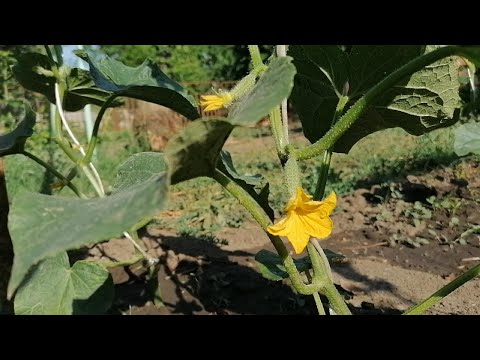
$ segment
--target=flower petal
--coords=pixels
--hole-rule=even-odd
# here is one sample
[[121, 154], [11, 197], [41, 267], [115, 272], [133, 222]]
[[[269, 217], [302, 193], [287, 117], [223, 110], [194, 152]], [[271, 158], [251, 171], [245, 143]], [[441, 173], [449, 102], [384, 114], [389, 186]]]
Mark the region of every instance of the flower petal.
[[301, 253], [305, 248], [310, 238], [309, 234], [305, 232], [303, 222], [295, 212], [289, 212], [287, 216], [274, 225], [268, 227], [267, 230], [271, 234], [279, 236], [286, 236], [297, 254]]
[[310, 239], [310, 235], [309, 235], [305, 233], [300, 233], [296, 235], [298, 236], [294, 236], [288, 237], [288, 238], [294, 249], [296, 253], [297, 254], [298, 254], [302, 253], [305, 249]]
[[331, 214], [331, 213], [336, 206], [336, 195], [333, 191], [324, 201], [315, 201], [311, 200], [307, 202], [300, 204], [298, 208], [306, 212], [315, 212], [322, 208], [322, 216], [320, 217], [325, 217]]
[[220, 98], [219, 96], [215, 95], [201, 95], [201, 98], [204, 100], [210, 101], [215, 100], [219, 100]]
[[300, 217], [304, 226], [305, 231], [311, 236], [320, 239], [326, 238], [331, 235], [333, 228], [333, 221], [328, 217], [320, 218], [316, 213], [311, 213]]
[[282, 236], [286, 236], [288, 235], [287, 226], [288, 223], [291, 219], [291, 213], [289, 213], [286, 217], [282, 219], [275, 224], [267, 227], [267, 231], [273, 235]]
[[295, 209], [295, 208], [303, 206], [304, 203], [310, 201], [312, 197], [312, 196], [305, 193], [302, 187], [298, 186], [297, 189], [296, 194], [294, 198], [290, 199], [285, 208], [285, 211], [290, 211]]
[[312, 212], [316, 211], [323, 206], [323, 203], [319, 201], [315, 201], [311, 200], [312, 201], [305, 202], [298, 205], [297, 210], [299, 210], [307, 212]]
[[335, 192], [331, 192], [329, 196], [323, 201], [322, 201], [324, 209], [328, 212], [329, 216], [336, 206], [337, 202], [337, 198]]
[[223, 106], [213, 103], [211, 103], [207, 105], [204, 109], [204, 111], [211, 111], [216, 110], [222, 107]]
[[286, 225], [285, 231], [289, 241], [293, 245], [294, 249], [297, 254], [302, 253], [308, 243], [310, 236], [305, 230], [304, 225], [301, 219], [296, 212], [290, 212], [289, 215], [289, 220]]
[[302, 202], [306, 202], [311, 200], [314, 197], [311, 195], [306, 194], [302, 187], [298, 186], [300, 187], [297, 187], [297, 192], [302, 200]]
[[336, 205], [336, 195], [333, 191], [324, 201], [317, 201], [311, 200], [312, 196], [307, 194], [301, 187], [298, 187], [295, 197], [290, 199], [286, 207], [286, 211], [288, 211], [288, 215], [274, 225], [268, 227], [267, 231], [273, 235], [286, 236], [293, 246], [297, 254], [301, 253], [305, 248], [311, 236], [319, 239], [323, 239], [331, 235], [333, 227], [333, 221], [328, 217]]

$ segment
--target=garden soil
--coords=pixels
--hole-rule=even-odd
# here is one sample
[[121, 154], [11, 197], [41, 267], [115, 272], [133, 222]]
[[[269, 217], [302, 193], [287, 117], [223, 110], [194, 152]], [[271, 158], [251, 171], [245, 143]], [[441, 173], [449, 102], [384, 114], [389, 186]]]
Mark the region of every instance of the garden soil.
[[[339, 198], [337, 210], [333, 216], [335, 227], [332, 237], [321, 242], [324, 247], [344, 255], [346, 260], [333, 268], [335, 282], [344, 295], [354, 314], [399, 314], [480, 262], [480, 237], [477, 233], [480, 222], [480, 206], [476, 201], [480, 187], [479, 164], [474, 161], [466, 161], [455, 167], [455, 171], [450, 168], [440, 168], [420, 176], [410, 176], [402, 182], [357, 190], [353, 193]], [[297, 295], [286, 281], [274, 282], [264, 279], [256, 269], [254, 256], [261, 249], [274, 250], [266, 235], [254, 223], [248, 223], [237, 229], [225, 229], [216, 234], [218, 238], [227, 240], [229, 245], [221, 245], [203, 240], [179, 236], [175, 233], [148, 226], [142, 235], [150, 254], [161, 258], [158, 280], [161, 289], [160, 300], [155, 301], [146, 290], [146, 269], [140, 264], [111, 270], [116, 287], [116, 298], [112, 313], [131, 314], [199, 314], [221, 315], [236, 314], [316, 314], [315, 306], [311, 297]], [[459, 288], [430, 310], [428, 314], [480, 314], [480, 277]], [[89, 256], [104, 259], [126, 260], [133, 255], [133, 247], [123, 239], [116, 239], [90, 249]], [[428, 202], [433, 193], [437, 198], [434, 206]]]
[[[334, 279], [354, 314], [399, 314], [480, 262], [480, 205], [476, 200], [480, 193], [479, 163], [471, 160], [461, 162], [453, 167], [438, 168], [419, 176], [409, 176], [400, 182], [358, 189], [351, 194], [339, 197], [337, 209], [332, 216], [335, 226], [332, 236], [321, 242], [322, 246], [345, 256], [345, 261], [333, 267]], [[160, 258], [158, 279], [147, 279], [147, 269], [140, 263], [127, 267], [110, 269], [116, 288], [116, 296], [110, 314], [152, 315], [159, 314], [199, 314], [220, 315], [243, 314], [316, 314], [313, 297], [297, 295], [287, 281], [272, 282], [263, 278], [256, 268], [254, 257], [261, 249], [274, 250], [267, 237], [257, 225], [246, 222], [239, 229], [227, 228], [214, 235], [227, 241], [226, 245], [182, 236], [149, 225], [141, 234], [150, 254]], [[476, 278], [460, 288], [429, 310], [429, 314], [480, 314], [480, 278]], [[113, 239], [86, 250], [86, 257], [109, 261], [122, 261], [132, 257], [134, 249], [126, 239]], [[11, 246], [4, 226], [0, 244], [2, 264], [10, 264]], [[8, 266], [2, 266], [0, 279], [6, 279]], [[159, 285], [160, 292], [153, 297], [152, 284]], [[0, 294], [4, 298], [5, 284], [1, 283]], [[3, 312], [11, 309], [3, 303]], [[432, 194], [437, 198], [432, 206]]]

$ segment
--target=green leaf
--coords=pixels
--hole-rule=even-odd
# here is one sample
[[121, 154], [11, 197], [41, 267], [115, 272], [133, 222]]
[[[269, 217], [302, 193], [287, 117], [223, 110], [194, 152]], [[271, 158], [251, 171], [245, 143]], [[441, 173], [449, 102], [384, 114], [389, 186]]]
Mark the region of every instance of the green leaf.
[[236, 169], [235, 169], [231, 155], [228, 151], [221, 151], [219, 160], [217, 166], [222, 172], [233, 179], [241, 182], [246, 185], [250, 185], [254, 187], [259, 186], [262, 182], [263, 177], [259, 174], [250, 176], [245, 176], [239, 175]]
[[[425, 52], [432, 51], [435, 46], [353, 46], [349, 55], [338, 49], [334, 51], [331, 46], [313, 46], [292, 45], [288, 53], [294, 57], [294, 63], [298, 72], [292, 92], [292, 102], [301, 120], [305, 136], [312, 142], [317, 141], [330, 129], [336, 106], [341, 95], [346, 92], [351, 100], [345, 108], [346, 110], [361, 96], [377, 83], [401, 66]], [[339, 139], [334, 148], [336, 152], [348, 152], [354, 144], [362, 138], [376, 131], [399, 126], [413, 135], [420, 135], [442, 127], [450, 126], [458, 120], [460, 103], [458, 69], [453, 57], [439, 61], [412, 75], [377, 99], [375, 104]]]
[[208, 119], [200, 119], [189, 124], [179, 133], [169, 140], [164, 153], [167, 161], [171, 183], [174, 184], [201, 176], [212, 176], [214, 172], [220, 152], [224, 144], [234, 127], [229, 121], [220, 119], [210, 118]]
[[108, 310], [113, 300], [114, 291], [112, 278], [107, 270], [99, 264], [86, 261], [78, 261], [70, 268], [69, 260], [66, 252], [62, 252], [54, 257], [47, 258], [34, 267], [25, 279], [18, 291], [14, 301], [14, 310], [16, 315], [54, 315], [87, 314], [102, 314]]
[[254, 124], [270, 113], [273, 108], [281, 103], [283, 99], [288, 97], [293, 87], [293, 80], [296, 72], [295, 67], [291, 62], [292, 58], [289, 57], [275, 58], [270, 64], [267, 71], [261, 77], [253, 89], [238, 102], [233, 106], [229, 114], [228, 119], [232, 124], [245, 126]]
[[11, 297], [31, 267], [47, 257], [53, 256], [61, 252], [100, 242], [111, 238], [120, 236], [122, 232], [130, 229], [141, 220], [155, 214], [161, 209], [166, 196], [167, 186], [167, 175], [163, 174], [128, 188], [128, 191], [119, 192], [106, 198], [86, 199], [67, 198], [28, 193], [21, 193], [13, 200], [9, 216], [9, 229], [13, 244], [15, 256], [8, 291], [9, 298]]
[[24, 119], [22, 119], [14, 130], [7, 134], [0, 136], [0, 156], [4, 156], [23, 152], [25, 143], [28, 138], [33, 134], [33, 128], [35, 124], [36, 119], [36, 115], [32, 110], [29, 105], [25, 104], [25, 115]]
[[364, 94], [371, 88], [401, 66], [425, 52], [425, 46], [419, 45], [403, 45], [399, 46], [385, 45], [369, 45], [367, 46], [353, 46], [349, 55], [348, 54], [349, 88], [348, 95], [352, 98], [358, 97]]
[[[51, 71], [51, 66], [47, 56], [39, 53], [30, 52], [19, 55], [17, 59], [17, 63], [12, 67], [12, 71], [15, 77], [24, 88], [45, 95], [50, 102], [56, 104], [54, 88], [56, 80]], [[111, 92], [97, 88], [94, 83], [88, 72], [74, 67], [70, 72], [66, 79], [67, 87], [65, 97], [64, 109], [67, 111], [77, 111], [82, 109], [85, 105], [90, 104], [101, 106], [110, 97]], [[121, 103], [117, 102], [112, 102], [111, 106], [117, 106]]]
[[467, 155], [471, 153], [475, 154], [480, 155], [480, 123], [467, 123], [459, 126], [455, 131], [454, 152], [459, 156], [463, 156]]
[[158, 104], [172, 109], [190, 119], [195, 119], [199, 117], [195, 100], [177, 83], [164, 74], [154, 62], [148, 59], [141, 65], [137, 67], [129, 67], [118, 61], [108, 57], [100, 58], [93, 53], [82, 51], [75, 51], [76, 55], [88, 62], [90, 69], [90, 73], [99, 88], [112, 92], [120, 96], [135, 98], [141, 100]]
[[19, 194], [23, 192], [30, 192], [47, 194], [51, 193], [50, 183], [56, 180], [52, 177], [48, 177], [47, 171], [40, 165], [29, 158], [21, 154], [14, 154], [3, 158], [4, 164], [5, 181], [9, 200], [14, 199]]
[[[67, 111], [78, 111], [88, 104], [93, 104], [101, 107], [104, 103], [112, 94], [111, 92], [98, 88], [95, 84], [88, 71], [81, 69], [73, 68], [67, 78], [67, 94], [65, 98], [65, 107]], [[116, 99], [111, 103], [109, 107], [115, 107], [123, 104], [121, 101]]]
[[239, 175], [234, 166], [230, 153], [226, 151], [221, 151], [217, 164], [217, 168], [234, 181], [250, 194], [265, 211], [273, 222], [274, 216], [274, 211], [270, 206], [268, 201], [269, 189], [269, 184], [267, 183], [262, 187], [260, 187], [264, 180], [261, 175], [245, 176]]
[[55, 82], [55, 78], [52, 73], [51, 75], [46, 75], [44, 70], [51, 72], [51, 66], [48, 57], [40, 53], [28, 52], [19, 55], [16, 59], [17, 63], [12, 67], [12, 71], [16, 79], [23, 87], [29, 90], [46, 95], [50, 102], [55, 103], [54, 86]]
[[338, 45], [321, 45], [309, 46], [291, 45], [289, 48], [289, 54], [294, 58], [293, 62], [297, 70], [297, 75], [295, 79], [295, 88], [298, 80], [304, 78], [310, 80], [313, 86], [321, 85], [326, 88], [318, 94], [325, 95], [324, 92], [331, 92], [334, 97], [339, 98], [343, 91], [344, 86], [350, 79], [348, 64], [348, 56]]
[[[256, 254], [255, 259], [257, 267], [263, 277], [270, 280], [277, 281], [288, 278], [288, 274], [280, 257], [275, 253], [262, 249]], [[303, 272], [312, 268], [312, 265], [309, 256], [306, 256], [298, 259], [294, 259], [294, 262], [299, 272]], [[328, 249], [324, 249], [325, 254], [331, 265], [345, 262], [345, 256], [338, 254]]]
[[113, 185], [113, 189], [112, 193], [117, 193], [137, 184], [142, 183], [149, 179], [150, 177], [155, 176], [167, 171], [167, 167], [164, 158], [164, 154], [156, 152], [140, 152], [142, 153], [137, 153], [131, 156], [123, 163], [118, 167], [116, 177]]

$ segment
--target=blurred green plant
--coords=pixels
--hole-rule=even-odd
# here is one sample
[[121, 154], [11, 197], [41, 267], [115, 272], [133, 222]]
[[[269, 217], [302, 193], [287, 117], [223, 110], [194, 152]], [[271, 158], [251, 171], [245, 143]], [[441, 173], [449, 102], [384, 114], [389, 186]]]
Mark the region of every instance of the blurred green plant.
[[[130, 66], [139, 66], [147, 57], [157, 63], [162, 71], [169, 76], [179, 82], [201, 82], [235, 80], [240, 80], [250, 69], [250, 56], [246, 45], [102, 45], [101, 49], [108, 55]], [[273, 46], [265, 45], [260, 48], [264, 60], [272, 54]], [[197, 92], [204, 92], [210, 90], [208, 85], [187, 86], [186, 87]]]

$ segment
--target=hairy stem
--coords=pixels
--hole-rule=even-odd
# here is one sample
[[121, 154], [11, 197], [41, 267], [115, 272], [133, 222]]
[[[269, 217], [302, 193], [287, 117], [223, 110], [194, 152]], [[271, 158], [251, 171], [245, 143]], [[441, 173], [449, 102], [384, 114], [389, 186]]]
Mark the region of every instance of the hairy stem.
[[404, 315], [418, 315], [422, 314], [427, 310], [440, 301], [445, 297], [462, 285], [475, 277], [480, 275], [480, 263], [474, 267], [458, 277], [424, 300], [418, 304], [414, 306], [405, 312]]
[[[311, 295], [313, 295], [317, 310], [319, 315], [326, 315], [325, 310], [321, 301], [320, 294], [317, 292], [316, 292]], [[308, 280], [309, 280], [311, 284], [313, 280], [309, 269], [308, 268], [305, 272]]]
[[318, 253], [319, 254], [324, 265], [324, 270], [329, 278], [332, 283], [333, 281], [332, 273], [329, 261], [324, 252], [317, 239], [313, 237], [310, 241], [310, 242], [315, 248]]
[[333, 279], [330, 265], [327, 257], [326, 256], [317, 239], [312, 239], [308, 245], [309, 246], [313, 246], [313, 249], [309, 247], [309, 254], [311, 254], [311, 258], [315, 258], [314, 253], [317, 252], [320, 256], [321, 261], [322, 265], [321, 272], [322, 270], [321, 277], [322, 281], [327, 284], [323, 290], [324, 295], [328, 298], [330, 304], [335, 312], [340, 315], [352, 315], [346, 304], [343, 298], [336, 288]]
[[286, 159], [286, 155], [285, 148], [286, 141], [283, 133], [283, 129], [280, 110], [280, 106], [276, 106], [269, 114], [270, 123], [272, 134], [275, 143], [278, 156], [281, 162], [284, 163]]
[[311, 240], [307, 245], [307, 249], [311, 260], [314, 273], [314, 279], [317, 278], [317, 283], [322, 284], [321, 293], [325, 295], [328, 299], [330, 304], [335, 312], [340, 315], [351, 315], [351, 313], [344, 301], [343, 298], [336, 288], [332, 280], [330, 266], [323, 250], [318, 244], [318, 249]]
[[[287, 98], [286, 98], [282, 101], [281, 106], [281, 113], [283, 129], [283, 136], [286, 146], [289, 142], [289, 137], [288, 116], [288, 109]], [[277, 45], [277, 56], [280, 57], [285, 57], [286, 55], [286, 45]]]
[[250, 53], [251, 58], [253, 67], [254, 69], [263, 67], [264, 65], [261, 56], [260, 51], [258, 45], [248, 45], [248, 49]]
[[[279, 158], [282, 163], [286, 161], [285, 146], [287, 140], [286, 139], [283, 133], [282, 122], [280, 110], [280, 106], [277, 106], [269, 113], [270, 125], [276, 148]], [[249, 50], [253, 67], [252, 73], [258, 74], [263, 71], [266, 67], [261, 58], [261, 57], [258, 45], [248, 45]]]
[[342, 296], [338, 291], [334, 284], [332, 283], [326, 287], [325, 291], [325, 295], [328, 299], [331, 306], [335, 313], [339, 315], [351, 315], [351, 312], [345, 302]]
[[315, 191], [314, 195], [314, 199], [317, 200], [324, 198], [326, 184], [327, 182], [330, 164], [331, 163], [332, 151], [326, 150], [323, 155], [322, 161], [321, 161], [319, 169], [319, 174]]

